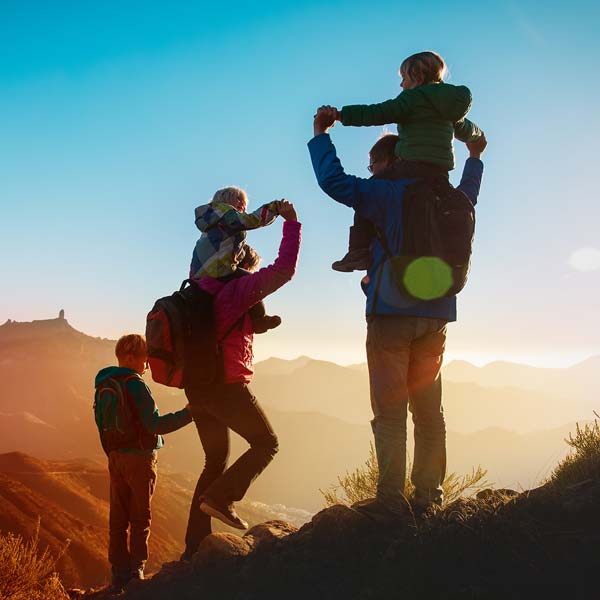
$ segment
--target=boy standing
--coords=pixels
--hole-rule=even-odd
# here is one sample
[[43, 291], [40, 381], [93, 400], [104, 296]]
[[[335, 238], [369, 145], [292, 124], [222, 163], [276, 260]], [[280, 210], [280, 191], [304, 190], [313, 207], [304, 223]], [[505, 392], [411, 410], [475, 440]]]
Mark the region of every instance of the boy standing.
[[[94, 411], [102, 445], [109, 459], [110, 488], [109, 549], [109, 561], [112, 567], [112, 585], [121, 590], [130, 579], [144, 579], [144, 569], [148, 556], [148, 543], [151, 519], [151, 501], [157, 477], [157, 450], [164, 446], [161, 435], [178, 430], [192, 421], [192, 416], [187, 407], [177, 412], [161, 416], [149, 389], [142, 378], [147, 362], [147, 345], [144, 337], [137, 334], [121, 336], [116, 345], [115, 352], [119, 366], [106, 367], [97, 374], [95, 381], [96, 389]], [[130, 528], [129, 547], [127, 537]]]

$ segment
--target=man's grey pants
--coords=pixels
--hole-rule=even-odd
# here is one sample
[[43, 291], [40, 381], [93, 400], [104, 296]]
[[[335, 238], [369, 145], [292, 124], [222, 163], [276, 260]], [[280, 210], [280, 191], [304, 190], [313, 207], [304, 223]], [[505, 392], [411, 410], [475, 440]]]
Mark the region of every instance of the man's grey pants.
[[446, 337], [446, 321], [438, 319], [398, 316], [369, 316], [367, 320], [367, 340], [366, 344], [370, 383], [371, 402], [374, 415], [372, 426], [379, 469], [377, 498], [392, 510], [400, 511], [405, 504], [403, 497], [405, 488], [406, 469], [407, 407], [411, 409], [414, 425], [415, 447], [411, 480], [415, 488], [415, 501], [441, 503], [442, 495], [441, 485], [446, 472], [446, 432], [441, 399], [442, 389], [440, 372]]

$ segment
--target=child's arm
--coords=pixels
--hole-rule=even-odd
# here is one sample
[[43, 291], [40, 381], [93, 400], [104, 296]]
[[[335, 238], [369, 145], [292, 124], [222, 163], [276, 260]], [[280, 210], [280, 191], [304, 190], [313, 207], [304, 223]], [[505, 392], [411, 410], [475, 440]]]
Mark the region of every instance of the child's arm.
[[483, 134], [482, 130], [477, 125], [466, 118], [464, 118], [454, 124], [454, 134], [456, 139], [466, 143], [471, 143], [480, 139]]
[[229, 235], [233, 235], [239, 232], [258, 228], [269, 225], [274, 222], [278, 214], [278, 202], [274, 201], [262, 206], [252, 213], [239, 212], [233, 208], [225, 213], [221, 219], [220, 223], [227, 231]]
[[192, 416], [189, 410], [186, 408], [176, 412], [167, 414], [161, 416], [148, 387], [145, 382], [140, 379], [135, 378], [128, 382], [128, 389], [135, 399], [139, 411], [143, 426], [151, 433], [156, 434], [165, 434], [173, 432], [189, 424], [192, 420]]
[[381, 103], [368, 105], [354, 105], [344, 106], [341, 111], [341, 121], [344, 126], [369, 126], [399, 123], [409, 115], [410, 111], [409, 95], [404, 92], [397, 97]]

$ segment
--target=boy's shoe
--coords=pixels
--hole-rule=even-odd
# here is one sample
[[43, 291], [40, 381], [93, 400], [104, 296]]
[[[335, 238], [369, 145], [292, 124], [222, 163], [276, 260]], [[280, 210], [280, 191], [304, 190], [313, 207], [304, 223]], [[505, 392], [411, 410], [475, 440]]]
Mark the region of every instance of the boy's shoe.
[[282, 321], [280, 317], [276, 315], [272, 316], [265, 316], [259, 319], [253, 320], [253, 329], [256, 334], [264, 333], [269, 330], [278, 327]]
[[367, 270], [370, 263], [370, 251], [367, 249], [358, 249], [356, 250], [350, 250], [341, 260], [337, 261], [332, 264], [332, 269], [341, 272], [351, 272], [357, 270]]
[[244, 530], [248, 529], [248, 523], [239, 517], [235, 511], [233, 503], [226, 504], [220, 504], [205, 496], [201, 501], [200, 508], [201, 511], [210, 516], [220, 520], [224, 523], [234, 528]]
[[110, 593], [115, 594], [121, 593], [131, 578], [131, 574], [128, 572], [112, 572], [111, 584], [109, 588]]
[[143, 580], [145, 579], [144, 570], [143, 568], [140, 568], [133, 570], [130, 575], [130, 580]]

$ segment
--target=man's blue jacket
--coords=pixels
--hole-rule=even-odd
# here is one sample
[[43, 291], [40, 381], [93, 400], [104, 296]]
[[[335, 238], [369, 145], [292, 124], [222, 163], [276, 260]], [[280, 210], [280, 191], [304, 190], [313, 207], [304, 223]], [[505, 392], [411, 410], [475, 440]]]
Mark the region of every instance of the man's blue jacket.
[[[414, 179], [387, 180], [374, 178], [366, 179], [346, 174], [337, 156], [335, 148], [328, 134], [322, 134], [313, 138], [308, 144], [314, 170], [321, 189], [333, 199], [355, 210], [357, 214], [371, 221], [385, 234], [392, 253], [399, 254], [403, 242], [402, 219], [402, 204], [406, 188]], [[402, 315], [443, 319], [449, 321], [456, 321], [456, 296], [426, 301], [415, 300], [402, 294], [393, 280], [389, 262], [379, 241], [375, 240], [372, 247], [372, 262], [367, 274], [370, 281], [362, 287], [367, 297], [366, 315]], [[465, 165], [459, 189], [476, 205], [483, 172], [483, 164], [480, 159], [469, 158]]]

